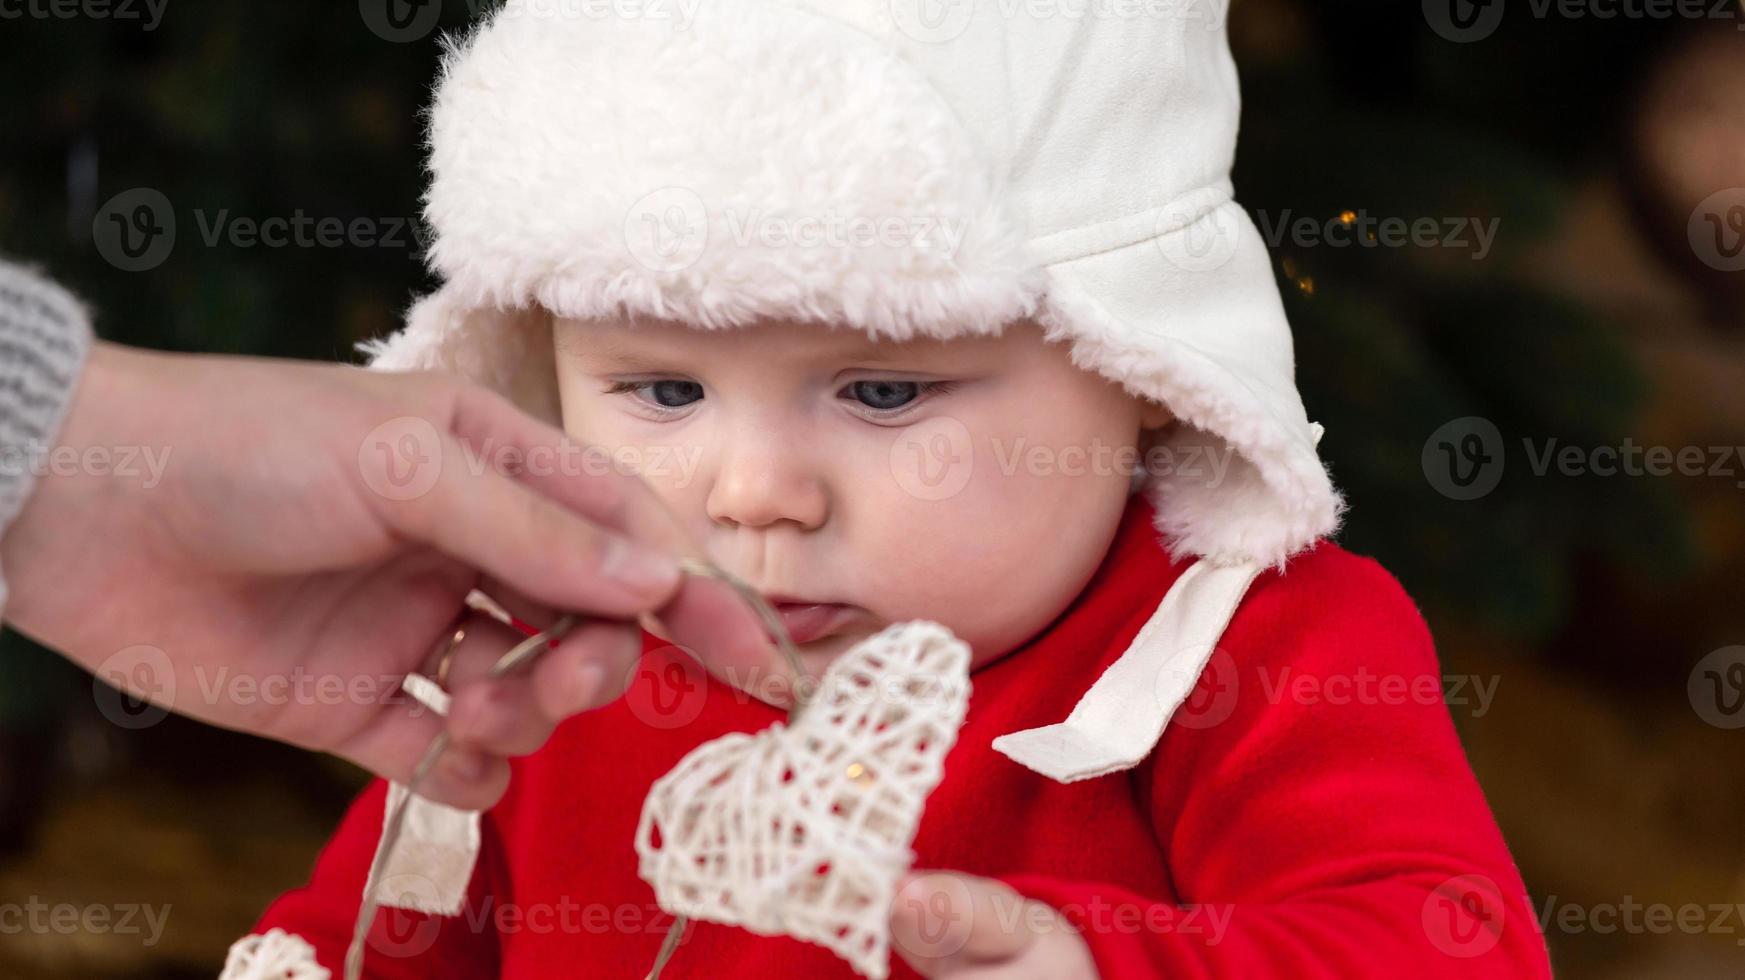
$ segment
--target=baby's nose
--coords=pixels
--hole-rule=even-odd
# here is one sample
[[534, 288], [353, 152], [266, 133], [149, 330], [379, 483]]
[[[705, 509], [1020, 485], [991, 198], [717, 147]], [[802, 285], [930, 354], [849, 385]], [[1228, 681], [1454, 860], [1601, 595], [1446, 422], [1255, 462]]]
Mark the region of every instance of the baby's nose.
[[776, 440], [760, 440], [755, 444], [740, 443], [721, 452], [707, 500], [708, 515], [715, 523], [732, 526], [767, 527], [787, 520], [808, 531], [821, 527], [829, 517], [830, 497], [826, 483], [802, 454]]

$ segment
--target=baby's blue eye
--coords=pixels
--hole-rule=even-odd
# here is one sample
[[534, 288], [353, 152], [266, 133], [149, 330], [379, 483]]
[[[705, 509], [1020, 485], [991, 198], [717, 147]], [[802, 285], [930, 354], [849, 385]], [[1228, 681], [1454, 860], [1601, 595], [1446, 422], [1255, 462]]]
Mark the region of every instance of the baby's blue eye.
[[661, 407], [670, 408], [679, 408], [702, 399], [704, 394], [702, 385], [694, 381], [669, 379], [651, 382], [646, 389], [650, 400]]
[[870, 408], [877, 410], [892, 410], [903, 406], [915, 400], [921, 392], [921, 385], [916, 382], [877, 380], [852, 382], [844, 393]]
[[666, 408], [681, 408], [703, 398], [703, 386], [694, 382], [654, 382], [654, 387], [649, 388], [649, 394], [653, 394], [655, 403]]

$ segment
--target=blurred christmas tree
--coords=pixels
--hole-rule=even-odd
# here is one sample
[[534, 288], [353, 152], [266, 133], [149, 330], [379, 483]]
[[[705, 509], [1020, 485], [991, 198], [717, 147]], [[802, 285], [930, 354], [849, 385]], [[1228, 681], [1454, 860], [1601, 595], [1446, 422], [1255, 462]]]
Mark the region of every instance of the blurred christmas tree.
[[[367, 27], [358, 6], [242, 5], [204, 0], [176, 0], [154, 30], [137, 21], [49, 18], [6, 20], [0, 30], [5, 148], [0, 164], [0, 250], [44, 264], [94, 303], [105, 337], [161, 348], [349, 359], [353, 341], [391, 329], [412, 293], [424, 284], [415, 225], [422, 182], [422, 107], [439, 58], [439, 29], [464, 26], [476, 1], [442, 4], [440, 23], [402, 43], [386, 41]], [[166, 198], [175, 226], [173, 249], [160, 263], [141, 273], [118, 270], [93, 245], [93, 227], [116, 196], [136, 188], [156, 189]], [[376, 233], [332, 242], [278, 247], [234, 236], [236, 228], [299, 217], [350, 226], [360, 220]]]
[[[89, 302], [102, 337], [160, 349], [352, 360], [354, 342], [392, 330], [413, 293], [426, 288], [416, 219], [422, 183], [421, 109], [440, 54], [440, 30], [466, 25], [477, 2], [448, 2], [401, 40], [387, 40], [364, 20], [359, 5], [237, 4], [206, 0], [158, 4], [159, 21], [145, 3], [89, 5], [11, 4], [0, 28], [0, 215], [0, 255], [39, 264]], [[0, 641], [0, 844], [25, 846], [28, 820], [47, 785], [69, 783], [66, 771], [44, 774], [73, 753], [56, 753], [58, 720], [91, 714], [90, 679], [9, 630]], [[164, 207], [149, 216], [169, 250], [139, 272], [121, 268], [96, 245], [105, 223], [139, 188], [161, 193]], [[249, 242], [248, 232], [277, 219], [292, 227], [299, 217], [370, 232], [318, 239], [318, 227], [305, 228], [310, 247]], [[195, 726], [172, 720], [145, 733], [97, 727], [125, 753], [174, 742]], [[225, 749], [262, 753], [245, 740], [209, 731], [200, 736], [207, 761]]]
[[[1326, 4], [1245, 0], [1233, 16], [1246, 102], [1236, 178], [1238, 194], [1265, 232], [1290, 218], [1353, 223], [1351, 247], [1334, 247], [1285, 233], [1271, 243], [1297, 337], [1299, 380], [1312, 416], [1328, 427], [1322, 449], [1353, 506], [1341, 543], [1379, 558], [1423, 604], [1526, 642], [1542, 641], [1565, 622], [1579, 564], [1597, 560], [1665, 581], [1689, 567], [1688, 527], [1664, 482], [1537, 474], [1527, 445], [1622, 446], [1636, 426], [1646, 383], [1617, 327], [1579, 300], [1536, 285], [1522, 270], [1522, 257], [1553, 229], [1569, 199], [1576, 164], [1595, 156], [1621, 157], [1619, 116], [1657, 32], [1642, 24], [1576, 23], [1515, 16], [1482, 42], [1455, 44], [1429, 28], [1420, 4], [1365, 2]], [[1495, 425], [1500, 482], [1479, 500], [1452, 499], [1427, 472], [1448, 424], [1473, 416]], [[1386, 247], [1363, 233], [1382, 219], [1433, 220], [1435, 244]], [[1494, 221], [1497, 234], [1487, 252], [1475, 229]]]

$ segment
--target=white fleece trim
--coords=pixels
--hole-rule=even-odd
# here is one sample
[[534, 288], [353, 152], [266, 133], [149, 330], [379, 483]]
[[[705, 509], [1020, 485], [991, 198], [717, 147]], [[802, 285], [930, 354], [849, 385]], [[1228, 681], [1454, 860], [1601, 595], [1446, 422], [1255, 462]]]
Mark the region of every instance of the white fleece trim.
[[524, 410], [554, 424], [561, 420], [556, 381], [555, 355], [549, 314], [537, 308], [509, 310], [471, 308], [457, 303], [453, 290], [446, 287], [415, 302], [407, 316], [406, 327], [391, 336], [363, 342], [358, 346], [372, 369], [388, 371], [432, 370], [456, 374], [504, 394]]
[[1176, 459], [1188, 459], [1190, 449], [1216, 456], [1235, 449], [1221, 480], [1207, 480], [1202, 473], [1153, 474], [1145, 489], [1156, 510], [1156, 525], [1169, 542], [1171, 557], [1202, 556], [1222, 566], [1254, 561], [1280, 570], [1291, 555], [1336, 531], [1345, 506], [1316, 453], [1319, 427], [1295, 427], [1277, 416], [1242, 381], [1185, 343], [1150, 335], [1144, 347], [1122, 339], [1127, 334], [1070, 274], [1058, 269], [1039, 318], [1050, 339], [1071, 341], [1073, 362], [1122, 383], [1129, 391], [1161, 402], [1183, 423], [1164, 442]]
[[[798, 7], [758, 0], [717, 0], [699, 8], [694, 22], [681, 30], [669, 19], [545, 15], [561, 5], [512, 2], [449, 50], [433, 108], [427, 218], [437, 234], [429, 256], [456, 308], [522, 309], [536, 303], [561, 316], [588, 319], [639, 313], [715, 328], [782, 315], [845, 324], [897, 339], [991, 331], [1034, 310], [1045, 279], [1025, 251], [1026, 234], [1004, 205], [1001, 181], [981, 149], [916, 68], [860, 30]], [[746, 230], [771, 227], [797, 235], [858, 222], [890, 222], [935, 244], [909, 248], [771, 242]], [[670, 216], [672, 264], [644, 247], [648, 220]], [[660, 85], [624, 84], [629, 78], [659, 78]]]

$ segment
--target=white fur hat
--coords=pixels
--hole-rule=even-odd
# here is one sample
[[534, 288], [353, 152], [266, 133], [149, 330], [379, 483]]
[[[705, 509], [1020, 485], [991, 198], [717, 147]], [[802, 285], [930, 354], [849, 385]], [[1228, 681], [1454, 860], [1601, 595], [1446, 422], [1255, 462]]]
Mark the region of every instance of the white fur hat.
[[1294, 382], [1293, 344], [1264, 241], [1231, 192], [1239, 96], [1220, 0], [512, 0], [450, 49], [432, 108], [429, 260], [446, 284], [414, 306], [401, 333], [364, 345], [374, 368], [454, 370], [507, 393], [532, 412], [557, 419], [548, 315], [583, 318], [644, 314], [722, 329], [774, 317], [825, 320], [893, 338], [988, 333], [1027, 315], [1070, 344], [1075, 361], [1165, 405], [1181, 420], [1170, 448], [1235, 454], [1218, 482], [1202, 468], [1150, 475], [1148, 489], [1175, 555], [1274, 566], [1336, 529], [1343, 505], [1315, 451], [1321, 429], [1308, 421]]

